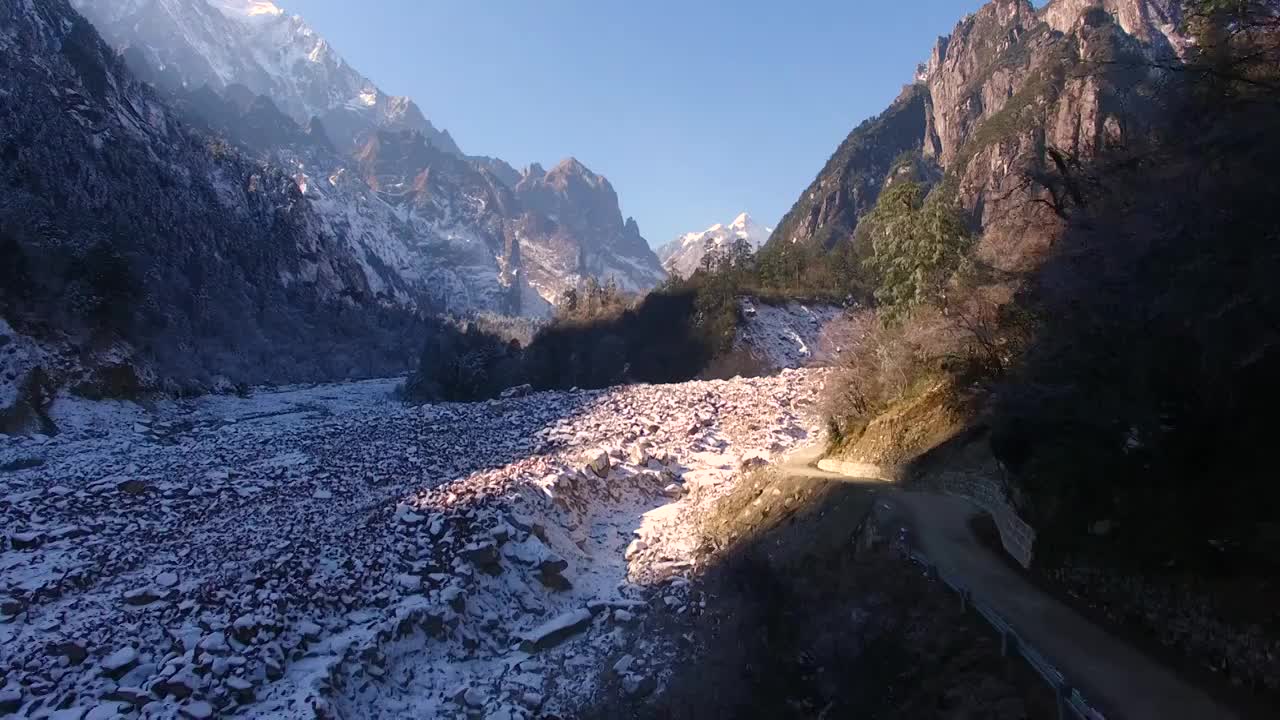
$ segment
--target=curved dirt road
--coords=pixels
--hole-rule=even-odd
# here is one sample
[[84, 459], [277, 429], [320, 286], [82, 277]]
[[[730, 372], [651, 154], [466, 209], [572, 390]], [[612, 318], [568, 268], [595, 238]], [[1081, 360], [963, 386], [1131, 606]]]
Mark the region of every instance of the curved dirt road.
[[1196, 687], [1183, 681], [1174, 672], [1097, 626], [1034, 585], [979, 541], [970, 530], [970, 519], [981, 511], [961, 497], [906, 491], [875, 480], [848, 477], [818, 469], [813, 465], [821, 455], [821, 449], [813, 446], [794, 453], [782, 469], [794, 475], [886, 486], [880, 502], [893, 526], [906, 528], [909, 541], [945, 572], [962, 580], [977, 598], [996, 610], [1018, 633], [1043, 653], [1109, 720], [1212, 720], [1238, 717], [1235, 713]]

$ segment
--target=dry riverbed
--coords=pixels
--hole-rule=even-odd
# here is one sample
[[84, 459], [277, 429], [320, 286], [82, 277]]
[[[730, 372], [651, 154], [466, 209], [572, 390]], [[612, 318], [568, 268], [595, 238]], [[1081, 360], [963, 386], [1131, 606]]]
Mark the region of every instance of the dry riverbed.
[[563, 393], [552, 392], [483, 403], [406, 407], [389, 399], [392, 380], [286, 389], [248, 397], [152, 405], [62, 403], [56, 420], [64, 432], [55, 437], [0, 440], [0, 714], [73, 720], [145, 717], [527, 718], [570, 715], [608, 693], [598, 671], [606, 662], [629, 698], [660, 696], [673, 682], [686, 648], [648, 631], [663, 617], [699, 616], [706, 600], [691, 587], [703, 540], [692, 517], [732, 489], [743, 465], [770, 460], [815, 437], [814, 406], [824, 374], [816, 370], [787, 370], [773, 377]]

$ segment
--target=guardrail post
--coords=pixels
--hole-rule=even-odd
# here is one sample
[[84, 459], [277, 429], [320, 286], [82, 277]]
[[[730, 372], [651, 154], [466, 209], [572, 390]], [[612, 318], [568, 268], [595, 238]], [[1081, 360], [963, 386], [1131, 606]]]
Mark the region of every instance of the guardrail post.
[[[949, 576], [944, 579], [938, 566], [929, 562], [927, 557], [917, 551], [909, 551], [908, 558], [923, 567], [925, 575], [933, 581], [941, 581], [959, 594], [961, 613], [965, 613], [972, 604], [977, 613], [987, 620], [1000, 635], [1001, 645], [1001, 657], [1006, 658], [1012, 653], [1020, 654], [1054, 691], [1056, 698], [1058, 720], [1077, 718], [1083, 719], [1096, 716], [1083, 698], [1067, 683], [1064, 675], [1043, 657], [1031, 646], [1024, 646], [1017, 633], [994, 609], [979, 600], [976, 605], [971, 591], [960, 585], [959, 579]], [[1084, 706], [1080, 710], [1076, 705]]]
[[1018, 637], [1011, 628], [1002, 633], [1002, 656], [1006, 657], [1011, 653], [1019, 652], [1020, 650]]

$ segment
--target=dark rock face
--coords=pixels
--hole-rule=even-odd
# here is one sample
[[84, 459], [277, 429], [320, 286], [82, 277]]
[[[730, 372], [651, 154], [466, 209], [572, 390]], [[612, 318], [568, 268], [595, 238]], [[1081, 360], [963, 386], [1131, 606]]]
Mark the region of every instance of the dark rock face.
[[515, 193], [526, 211], [518, 221], [519, 232], [527, 246], [523, 260], [531, 282], [546, 297], [552, 298], [587, 275], [615, 279], [624, 290], [644, 291], [658, 284], [666, 276], [657, 258], [642, 235], [634, 218], [622, 218], [616, 193], [607, 179], [593, 172], [574, 158], [568, 158], [546, 173], [536, 164], [529, 167], [515, 187]]
[[[288, 116], [281, 112], [271, 99], [263, 95], [256, 95], [243, 85], [232, 85], [219, 94], [207, 85], [188, 92], [175, 90], [168, 97], [174, 108], [186, 122], [231, 139], [257, 155], [263, 156], [278, 148], [290, 148], [301, 154], [334, 154], [335, 150], [318, 118], [306, 128], [298, 125]], [[130, 61], [130, 70], [141, 67], [145, 72], [148, 66], [139, 66]]]

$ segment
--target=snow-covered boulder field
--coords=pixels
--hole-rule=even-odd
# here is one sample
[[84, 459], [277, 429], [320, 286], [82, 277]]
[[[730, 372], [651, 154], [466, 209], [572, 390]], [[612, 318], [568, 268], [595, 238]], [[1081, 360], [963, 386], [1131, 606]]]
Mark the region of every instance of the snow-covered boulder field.
[[772, 377], [578, 392], [546, 392], [482, 403], [405, 406], [388, 399], [393, 380], [286, 389], [246, 398], [218, 397], [142, 408], [127, 404], [63, 405], [60, 436], [0, 439], [0, 716], [89, 719], [146, 717], [525, 718], [567, 713], [591, 698], [606, 667], [630, 693], [658, 689], [677, 667], [644, 629], [659, 614], [686, 612], [695, 539], [688, 518], [731, 487], [745, 461], [784, 453], [817, 432], [813, 410], [823, 371], [789, 370]]

